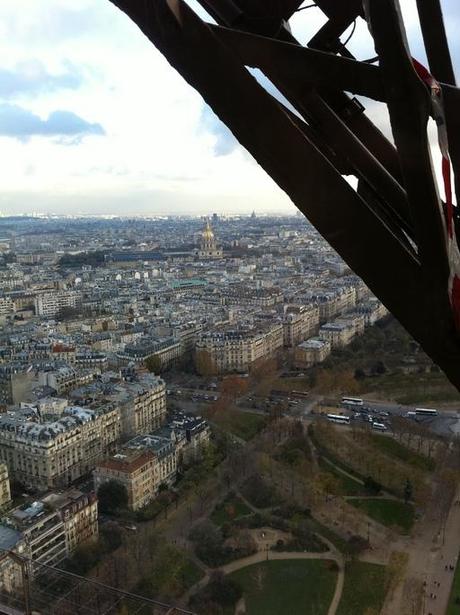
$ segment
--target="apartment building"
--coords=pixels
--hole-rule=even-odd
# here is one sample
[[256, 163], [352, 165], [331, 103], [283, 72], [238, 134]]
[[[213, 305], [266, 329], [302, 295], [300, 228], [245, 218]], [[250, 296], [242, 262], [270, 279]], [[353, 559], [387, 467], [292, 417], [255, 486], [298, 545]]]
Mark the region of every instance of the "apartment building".
[[247, 331], [243, 330], [229, 330], [221, 332], [214, 332], [203, 335], [196, 345], [197, 365], [198, 370], [203, 372], [203, 366], [206, 361], [214, 373], [241, 372], [248, 371], [255, 361], [268, 358], [284, 345], [283, 323], [267, 323], [259, 328]]
[[[15, 554], [32, 559], [30, 570], [32, 576], [43, 570], [42, 565], [56, 565], [73, 553], [80, 544], [96, 540], [98, 535], [98, 525], [97, 498], [95, 493], [85, 494], [75, 489], [60, 493], [52, 493], [37, 501], [28, 502], [8, 513], [0, 525], [0, 545]], [[0, 557], [0, 588], [11, 593], [22, 585], [21, 569], [14, 559], [1, 552]]]
[[383, 318], [388, 315], [388, 310], [381, 302], [376, 299], [372, 299], [362, 304], [357, 307], [356, 311], [364, 316], [366, 326], [370, 326], [375, 324], [375, 323]]
[[51, 293], [46, 293], [40, 294], [35, 297], [35, 311], [36, 315], [51, 318], [55, 317], [63, 308], [75, 308], [81, 300], [80, 294], [74, 291], [56, 291]]
[[59, 394], [65, 393], [74, 388], [91, 382], [98, 370], [92, 369], [76, 369], [70, 366], [63, 366], [61, 367], [44, 371], [40, 371], [38, 375], [39, 383], [42, 386], [48, 386], [54, 389]]
[[24, 408], [0, 416], [0, 459], [7, 465], [10, 476], [31, 489], [44, 491], [51, 488], [62, 488], [93, 469], [98, 460], [113, 451], [121, 433], [120, 411], [111, 403], [96, 409], [73, 407], [66, 407], [62, 416], [52, 421], [44, 421], [40, 418], [38, 409]]
[[43, 502], [35, 500], [12, 511], [7, 518], [8, 526], [19, 532], [25, 545], [24, 555], [32, 560], [32, 574], [40, 573], [40, 564], [54, 566], [67, 557], [65, 530], [64, 523], [57, 511], [48, 511]]
[[15, 304], [13, 300], [10, 296], [1, 296], [0, 299], [0, 317], [5, 317], [9, 315], [14, 313], [16, 308]]
[[166, 414], [166, 388], [165, 383], [160, 377], [150, 374], [119, 383], [115, 387], [115, 391], [107, 396], [111, 400], [116, 404], [120, 411], [122, 435], [127, 436], [149, 432], [158, 428], [164, 421]]
[[0, 510], [3, 510], [11, 501], [11, 495], [8, 468], [5, 463], [0, 463]]
[[123, 365], [131, 362], [138, 364], [144, 363], [146, 359], [151, 358], [158, 360], [158, 366], [160, 370], [168, 368], [179, 359], [183, 352], [181, 342], [177, 339], [173, 337], [159, 340], [141, 340], [134, 344], [126, 345], [122, 352], [117, 353], [118, 358]]
[[155, 455], [151, 451], [124, 448], [122, 451], [107, 459], [98, 463], [93, 473], [94, 484], [97, 491], [104, 482], [115, 480], [119, 482], [126, 488], [128, 496], [128, 507], [135, 511], [147, 505], [156, 495], [159, 485], [159, 470]]
[[307, 369], [315, 365], [324, 361], [328, 357], [331, 352], [331, 344], [330, 340], [314, 337], [303, 342], [296, 347], [294, 353], [294, 364], [297, 369]]
[[159, 486], [164, 485], [171, 486], [176, 479], [177, 469], [178, 451], [180, 450], [175, 441], [168, 438], [154, 434], [137, 436], [128, 442], [127, 442], [124, 448], [129, 449], [149, 451], [155, 456], [155, 484]]
[[58, 513], [64, 525], [66, 552], [68, 555], [74, 552], [79, 545], [84, 543], [96, 541], [98, 537], [98, 501], [95, 492], [83, 493], [77, 489], [73, 488], [62, 493], [50, 493], [41, 500], [44, 504]]
[[342, 348], [350, 343], [355, 336], [360, 335], [364, 332], [365, 324], [365, 320], [363, 314], [353, 314], [346, 317], [340, 318], [325, 324], [319, 329], [319, 338], [330, 341], [332, 348]]
[[319, 307], [315, 305], [310, 306], [286, 305], [283, 321], [283, 334], [285, 347], [293, 347], [318, 332], [319, 325]]
[[319, 313], [320, 323], [324, 323], [352, 309], [356, 306], [356, 290], [354, 286], [346, 286], [348, 287], [339, 288], [313, 293], [312, 297], [317, 302], [319, 309]]

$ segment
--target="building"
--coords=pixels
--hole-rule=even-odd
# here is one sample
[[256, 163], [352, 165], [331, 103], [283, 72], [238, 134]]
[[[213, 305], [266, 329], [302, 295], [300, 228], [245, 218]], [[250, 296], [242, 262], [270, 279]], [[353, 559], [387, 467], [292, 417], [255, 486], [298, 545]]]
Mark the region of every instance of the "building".
[[23, 556], [27, 556], [26, 549], [22, 534], [12, 527], [0, 524], [0, 590], [9, 593], [14, 593], [22, 584], [22, 568], [14, 558], [15, 555]]
[[319, 308], [315, 305], [308, 306], [288, 305], [286, 307], [283, 322], [283, 328], [284, 346], [291, 348], [318, 332], [319, 325]]
[[199, 258], [205, 259], [209, 259], [222, 258], [223, 254], [222, 250], [218, 248], [214, 234], [210, 225], [209, 221], [207, 221], [204, 230], [202, 231], [199, 249], [195, 250], [195, 255]]
[[196, 416], [191, 414], [186, 414], [182, 412], [176, 412], [168, 425], [162, 431], [168, 428], [174, 431], [175, 436], [181, 433], [185, 434], [185, 442], [181, 449], [182, 461], [186, 463], [199, 458], [203, 451], [210, 442], [211, 429], [207, 421], [200, 416]]
[[52, 566], [62, 561], [67, 555], [65, 530], [64, 523], [57, 511], [48, 511], [43, 502], [39, 501], [34, 501], [11, 511], [6, 520], [7, 525], [20, 533], [25, 546], [24, 555], [32, 560], [32, 575], [40, 572], [40, 564]]
[[118, 383], [114, 388], [114, 392], [107, 396], [116, 404], [120, 411], [122, 435], [127, 436], [132, 436], [136, 434], [147, 433], [156, 429], [164, 422], [166, 415], [166, 388], [165, 383], [160, 377], [149, 374]]
[[159, 484], [159, 469], [155, 455], [150, 450], [125, 448], [110, 458], [98, 463], [93, 474], [95, 488], [98, 490], [102, 484], [111, 480], [121, 483], [126, 489], [128, 496], [128, 507], [135, 511], [147, 505], [155, 496], [158, 491]]
[[324, 361], [328, 357], [331, 352], [331, 344], [329, 340], [318, 338], [311, 338], [296, 346], [294, 353], [294, 364], [297, 369], [307, 369], [315, 365]]
[[54, 318], [63, 308], [76, 308], [81, 299], [80, 294], [74, 291], [56, 291], [56, 292], [40, 294], [35, 297], [35, 311], [36, 315], [50, 318]]
[[342, 348], [349, 344], [355, 335], [355, 328], [350, 324], [339, 322], [331, 322], [321, 326], [319, 333], [319, 337], [330, 342], [332, 348]]
[[356, 310], [360, 314], [364, 315], [365, 323], [366, 326], [370, 326], [375, 324], [375, 323], [383, 318], [388, 315], [388, 311], [382, 303], [376, 299], [371, 300], [359, 305]]
[[[38, 501], [29, 502], [9, 512], [0, 525], [0, 549], [8, 550], [14, 554], [31, 559], [33, 563], [29, 570], [33, 577], [42, 570], [41, 564], [49, 566], [57, 565], [64, 559], [72, 554], [80, 544], [98, 539], [98, 527], [97, 496], [93, 493], [85, 494], [75, 489], [60, 493], [52, 493]], [[0, 588], [11, 593], [22, 585], [21, 567], [5, 553], [0, 553]]]
[[134, 344], [127, 344], [122, 352], [117, 353], [118, 358], [122, 364], [127, 364], [132, 362], [136, 364], [144, 363], [148, 359], [153, 359], [157, 361], [158, 367], [158, 371], [168, 368], [180, 358], [183, 352], [181, 342], [175, 338], [171, 337], [166, 339], [154, 340], [142, 340]]
[[91, 382], [98, 370], [92, 369], [77, 369], [67, 365], [61, 367], [48, 369], [44, 371], [40, 371], [38, 375], [39, 383], [42, 386], [48, 386], [54, 389], [59, 394], [65, 393], [74, 388]]
[[257, 328], [249, 330], [229, 330], [204, 334], [196, 344], [196, 362], [198, 371], [203, 375], [233, 372], [247, 372], [253, 363], [270, 357], [284, 345], [283, 323], [267, 323]]
[[47, 421], [40, 418], [38, 408], [23, 408], [0, 416], [0, 459], [7, 465], [10, 477], [24, 484], [27, 488], [39, 491], [67, 487], [75, 480], [93, 469], [97, 461], [113, 451], [121, 433], [121, 423], [119, 410], [112, 404], [107, 404], [96, 409], [73, 407], [66, 407], [62, 416], [52, 421]]
[[134, 438], [125, 444], [126, 449], [142, 450], [153, 453], [155, 460], [155, 475], [156, 485], [172, 486], [176, 479], [178, 455], [181, 447], [177, 445], [176, 440], [161, 436], [155, 434], [141, 435]]
[[11, 495], [8, 468], [5, 463], [0, 463], [0, 510], [3, 510], [11, 501]]
[[79, 545], [89, 542], [93, 542], [97, 540], [98, 536], [98, 502], [95, 492], [83, 493], [76, 489], [71, 489], [61, 493], [52, 493], [42, 498], [42, 502], [50, 508], [59, 513], [59, 515], [64, 524], [66, 551], [67, 555], [72, 554]]
[[15, 303], [14, 303], [13, 299], [9, 296], [0, 296], [0, 317], [5, 317], [14, 313], [16, 309]]

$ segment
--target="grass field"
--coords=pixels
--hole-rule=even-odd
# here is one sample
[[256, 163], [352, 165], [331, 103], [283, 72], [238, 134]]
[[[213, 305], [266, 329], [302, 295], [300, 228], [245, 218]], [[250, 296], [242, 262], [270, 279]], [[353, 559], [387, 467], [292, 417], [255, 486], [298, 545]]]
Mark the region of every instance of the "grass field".
[[228, 498], [221, 503], [217, 505], [211, 515], [211, 519], [215, 524], [219, 526], [238, 518], [251, 513], [252, 512], [240, 498], [236, 496]]
[[336, 615], [365, 615], [366, 611], [373, 609], [372, 612], [379, 613], [383, 605], [386, 593], [385, 567], [380, 565], [356, 561], [346, 564], [344, 586], [342, 596]]
[[378, 449], [386, 454], [396, 458], [422, 470], [429, 471], [433, 471], [435, 467], [435, 461], [432, 459], [411, 450], [394, 439], [386, 436], [373, 434], [372, 436], [372, 444]]
[[348, 503], [361, 510], [369, 517], [386, 526], [392, 527], [396, 527], [404, 533], [408, 533], [412, 527], [414, 520], [414, 509], [412, 505], [397, 500], [393, 500], [377, 498], [370, 498], [368, 499], [349, 499]]
[[364, 486], [359, 482], [341, 472], [322, 457], [319, 457], [319, 465], [322, 471], [332, 474], [338, 482], [338, 495], [350, 495], [348, 496], [362, 495], [365, 493]]
[[247, 441], [254, 437], [267, 423], [267, 417], [258, 414], [247, 412], [243, 412], [234, 408], [230, 408], [223, 410], [219, 410], [212, 415], [212, 417], [208, 417], [206, 412], [202, 412], [210, 421], [214, 423], [223, 430], [231, 433]]
[[362, 384], [362, 393], [380, 393], [389, 399], [394, 399], [397, 403], [413, 405], [414, 404], [430, 402], [438, 402], [459, 401], [460, 397], [459, 393], [441, 372], [435, 372], [434, 373], [412, 374], [405, 374], [401, 373], [384, 375], [376, 378], [366, 378]]
[[326, 560], [270, 560], [262, 563], [249, 566], [233, 573], [229, 576], [241, 585], [243, 590], [246, 606], [246, 615], [293, 615], [297, 614], [314, 615], [326, 615], [333, 596], [337, 579], [337, 573], [335, 562]]
[[[460, 615], [460, 558], [457, 564], [455, 574], [450, 597], [449, 604], [447, 610], [446, 615]], [[458, 599], [458, 603], [456, 602]]]

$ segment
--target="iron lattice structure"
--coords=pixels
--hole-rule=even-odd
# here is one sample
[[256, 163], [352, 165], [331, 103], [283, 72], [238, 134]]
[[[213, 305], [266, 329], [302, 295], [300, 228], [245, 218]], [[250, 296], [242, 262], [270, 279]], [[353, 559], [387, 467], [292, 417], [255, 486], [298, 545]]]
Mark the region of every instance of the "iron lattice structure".
[[[359, 275], [460, 390], [460, 345], [455, 320], [456, 316], [448, 291], [451, 268], [446, 241], [446, 224], [430, 156], [427, 125], [432, 108], [432, 93], [416, 69], [409, 51], [398, 0], [317, 0], [313, 3], [327, 15], [327, 21], [305, 47], [291, 35], [288, 21], [303, 4], [300, 0], [198, 0], [216, 23], [206, 23], [182, 0], [110, 0], [126, 13], [192, 87], [197, 90], [217, 115], [346, 262]], [[460, 169], [460, 94], [457, 90], [439, 0], [416, 0], [430, 71], [438, 82], [450, 147], [450, 157], [454, 168]], [[378, 64], [357, 60], [338, 39], [360, 17], [366, 19], [374, 41]], [[395, 144], [390, 142], [365, 115], [363, 106], [353, 95], [366, 97], [387, 104]], [[245, 67], [259, 68], [292, 105], [296, 113], [271, 96]], [[356, 190], [343, 177], [352, 174], [358, 181]], [[456, 175], [457, 195], [460, 180]]]

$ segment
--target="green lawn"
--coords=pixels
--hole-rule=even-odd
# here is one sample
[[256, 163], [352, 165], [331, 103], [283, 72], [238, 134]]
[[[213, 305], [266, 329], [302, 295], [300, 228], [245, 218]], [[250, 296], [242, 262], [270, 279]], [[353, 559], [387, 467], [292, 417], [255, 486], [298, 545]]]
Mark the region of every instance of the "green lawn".
[[226, 499], [215, 507], [215, 508], [211, 515], [211, 519], [216, 525], [220, 526], [226, 523], [243, 516], [248, 515], [252, 512], [240, 498], [236, 496], [231, 497]]
[[334, 478], [338, 480], [338, 495], [363, 495], [365, 492], [364, 486], [359, 482], [350, 477], [345, 475], [332, 465], [326, 461], [324, 457], [319, 457], [319, 465], [322, 471], [328, 472], [334, 476]]
[[397, 458], [409, 464], [422, 470], [430, 471], [434, 470], [435, 466], [434, 460], [411, 450], [394, 439], [388, 436], [373, 434], [372, 437], [372, 442], [374, 446], [384, 453]]
[[337, 579], [337, 572], [335, 562], [328, 560], [270, 560], [261, 563], [249, 566], [232, 573], [230, 577], [242, 586], [244, 595], [247, 615], [326, 615], [333, 596]]
[[388, 374], [375, 378], [366, 378], [362, 384], [363, 392], [370, 393], [380, 392], [390, 399], [395, 399], [398, 403], [411, 405], [429, 402], [444, 401], [459, 401], [459, 393], [440, 371], [435, 373], [411, 374], [406, 374], [400, 373]]
[[348, 503], [361, 510], [367, 515], [378, 522], [389, 527], [396, 526], [404, 533], [408, 533], [414, 522], [414, 509], [412, 505], [396, 500], [388, 500], [380, 498], [371, 498], [367, 499], [349, 499]]
[[374, 610], [371, 612], [379, 613], [383, 605], [386, 593], [386, 589], [385, 566], [357, 561], [346, 564], [344, 586], [341, 600], [336, 615], [364, 615], [369, 608]]
[[[247, 441], [254, 437], [267, 423], [267, 418], [262, 415], [249, 412], [243, 412], [231, 407], [230, 409], [220, 410], [213, 414], [210, 420], [223, 430], [231, 433]], [[206, 415], [206, 411], [202, 414]]]
[[[446, 615], [460, 615], [460, 558], [457, 564], [455, 574], [450, 597], [449, 604], [447, 610]], [[458, 603], [455, 602], [458, 600]]]

